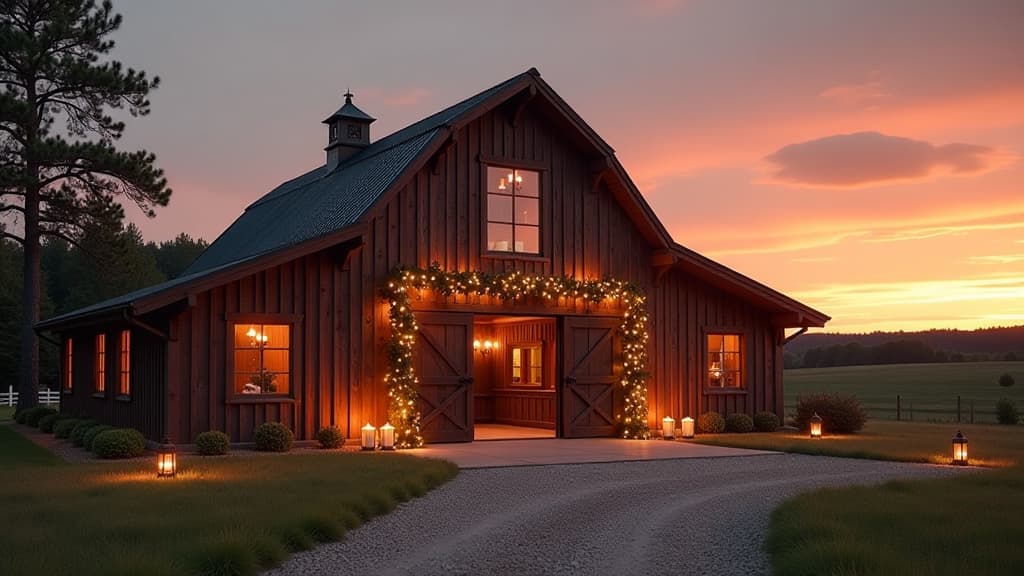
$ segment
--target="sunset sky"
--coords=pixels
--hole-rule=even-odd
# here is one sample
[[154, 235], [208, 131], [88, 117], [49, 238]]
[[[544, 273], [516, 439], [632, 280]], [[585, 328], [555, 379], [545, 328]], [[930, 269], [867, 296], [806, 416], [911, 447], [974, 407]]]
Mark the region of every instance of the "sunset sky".
[[212, 240], [252, 202], [277, 184], [323, 163], [325, 134], [321, 120], [340, 106], [343, 92], [350, 87], [360, 108], [377, 118], [370, 135], [374, 140], [533, 66], [610, 145], [675, 240], [833, 316], [828, 332], [1024, 325], [1024, 2], [865, 1], [741, 2], [634, 1], [522, 2], [304, 2], [115, 0], [124, 20], [114, 57], [162, 78], [150, 116], [130, 121], [123, 147], [155, 151], [175, 190], [171, 204], [153, 220], [135, 217], [147, 240], [168, 239], [182, 232]]

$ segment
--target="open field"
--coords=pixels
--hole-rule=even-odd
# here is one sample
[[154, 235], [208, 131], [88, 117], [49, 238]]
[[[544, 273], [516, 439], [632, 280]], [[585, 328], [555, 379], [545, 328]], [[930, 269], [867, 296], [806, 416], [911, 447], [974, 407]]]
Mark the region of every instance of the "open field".
[[[822, 368], [787, 370], [784, 375], [785, 404], [789, 414], [799, 395], [818, 392], [855, 394], [873, 419], [896, 420], [896, 396], [900, 394], [902, 403], [901, 420], [955, 422], [957, 418], [957, 396], [961, 396], [961, 422], [970, 422], [972, 401], [974, 410], [974, 423], [995, 422], [995, 403], [999, 398], [1007, 397], [1017, 402], [1019, 408], [1024, 409], [1024, 362], [989, 362], [983, 363], [911, 364]], [[998, 385], [998, 377], [1005, 372], [1011, 373], [1017, 383], [1014, 387], [1004, 388]]]
[[[368, 519], [388, 512], [399, 503], [421, 495], [454, 476], [458, 470], [449, 463], [399, 454], [370, 454], [334, 451], [308, 454], [265, 454], [183, 458], [178, 478], [157, 480], [152, 459], [72, 465], [60, 462], [6, 425], [0, 425], [0, 507], [4, 516], [0, 531], [5, 553], [0, 554], [0, 574], [92, 575], [141, 574], [156, 575], [207, 574], [252, 574], [281, 562], [290, 552], [307, 549], [319, 542], [335, 540]], [[51, 553], [40, 553], [40, 542], [60, 543]]]

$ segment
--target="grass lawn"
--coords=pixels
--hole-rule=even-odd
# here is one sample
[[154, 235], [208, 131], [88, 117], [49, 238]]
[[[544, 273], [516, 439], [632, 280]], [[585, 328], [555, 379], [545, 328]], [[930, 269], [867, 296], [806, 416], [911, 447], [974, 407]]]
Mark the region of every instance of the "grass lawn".
[[[784, 374], [785, 405], [790, 412], [799, 395], [817, 392], [855, 394], [873, 419], [896, 419], [896, 396], [901, 395], [903, 420], [926, 421], [956, 421], [957, 396], [961, 396], [961, 417], [963, 422], [969, 422], [971, 405], [973, 401], [975, 423], [995, 422], [995, 403], [999, 398], [1008, 397], [1024, 409], [1024, 362], [986, 362], [977, 363], [914, 364], [821, 368], [786, 370]], [[998, 385], [998, 377], [1004, 373], [1010, 373], [1018, 383], [1014, 387], [1004, 388]]]
[[805, 453], [948, 464], [950, 457], [950, 438], [960, 428], [969, 439], [970, 463], [1003, 469], [942, 480], [896, 481], [879, 486], [826, 489], [798, 496], [779, 507], [773, 514], [766, 544], [776, 575], [837, 575], [852, 576], [882, 574], [969, 575], [1020, 574], [1024, 564], [1024, 499], [1024, 426], [932, 424], [873, 420], [858, 434], [812, 440], [804, 436], [784, 433], [700, 435], [697, 442]]
[[[4, 518], [0, 531], [4, 552], [0, 557], [0, 574], [92, 575], [252, 574], [281, 562], [290, 552], [307, 549], [316, 543], [341, 539], [349, 529], [451, 479], [458, 471], [451, 463], [392, 453], [325, 452], [312, 454], [258, 455], [182, 459], [178, 479], [155, 479], [155, 463], [149, 459], [114, 463], [77, 464], [55, 463], [49, 454], [6, 426], [0, 426], [0, 505]], [[54, 547], [43, 554], [39, 547], [46, 542]]]
[[10, 423], [14, 417], [15, 407], [0, 406], [0, 424]]

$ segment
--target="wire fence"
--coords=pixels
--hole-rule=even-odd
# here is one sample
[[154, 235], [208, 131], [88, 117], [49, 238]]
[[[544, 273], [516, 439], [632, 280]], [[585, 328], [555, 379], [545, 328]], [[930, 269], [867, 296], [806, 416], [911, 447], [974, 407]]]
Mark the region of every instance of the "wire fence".
[[[859, 398], [861, 405], [870, 418], [884, 420], [932, 422], [981, 423], [995, 423], [997, 419], [994, 401], [960, 396], [942, 398], [918, 396], [896, 395], [889, 397], [877, 397]], [[796, 397], [786, 404], [787, 414], [795, 414], [796, 404]]]

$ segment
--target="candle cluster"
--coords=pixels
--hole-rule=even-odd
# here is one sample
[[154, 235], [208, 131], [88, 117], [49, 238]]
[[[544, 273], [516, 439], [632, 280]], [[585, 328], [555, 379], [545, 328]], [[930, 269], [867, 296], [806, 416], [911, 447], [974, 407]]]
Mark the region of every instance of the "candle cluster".
[[623, 414], [618, 415], [622, 438], [649, 438], [647, 396], [647, 316], [644, 296], [638, 288], [627, 282], [612, 279], [580, 280], [570, 277], [537, 276], [514, 271], [491, 274], [470, 271], [462, 272], [444, 270], [435, 262], [428, 269], [399, 267], [392, 274], [383, 292], [390, 306], [389, 315], [392, 331], [388, 348], [389, 370], [386, 377], [389, 399], [388, 418], [396, 427], [396, 447], [412, 448], [424, 445], [420, 427], [420, 414], [416, 407], [418, 380], [412, 363], [417, 327], [409, 296], [410, 290], [430, 290], [443, 296], [462, 295], [486, 296], [504, 301], [534, 298], [569, 304], [576, 300], [594, 304], [616, 299], [625, 307], [620, 332], [623, 349], [623, 370], [620, 384], [624, 392]]

